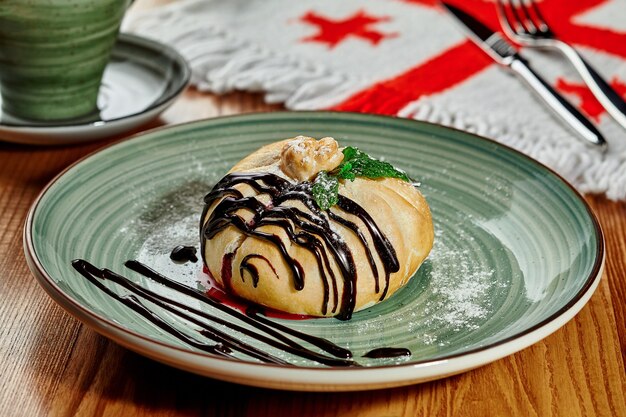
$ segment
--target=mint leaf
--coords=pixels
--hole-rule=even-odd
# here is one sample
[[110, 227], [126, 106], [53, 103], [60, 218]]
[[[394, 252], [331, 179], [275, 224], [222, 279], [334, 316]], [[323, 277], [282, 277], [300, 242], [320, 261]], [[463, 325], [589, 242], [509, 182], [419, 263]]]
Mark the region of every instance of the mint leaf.
[[313, 183], [311, 191], [317, 205], [323, 210], [327, 210], [338, 202], [338, 193], [339, 183], [337, 177], [329, 175], [327, 171], [320, 171]]
[[311, 191], [317, 205], [323, 210], [327, 210], [338, 202], [338, 197], [339, 179], [349, 180], [353, 181], [357, 177], [364, 177], [372, 179], [385, 178], [398, 178], [404, 181], [410, 182], [409, 178], [405, 172], [394, 167], [390, 163], [374, 159], [365, 153], [354, 147], [347, 147], [343, 149], [344, 158], [341, 164], [330, 172], [324, 171], [320, 171], [313, 183]]
[[347, 146], [349, 147], [344, 148], [342, 152], [344, 155], [344, 162], [348, 161], [354, 158], [365, 154], [357, 148], [355, 147]]
[[339, 178], [344, 179], [354, 180], [356, 177], [352, 171], [352, 163], [350, 162], [343, 162], [338, 168], [338, 172], [332, 175], [334, 175]]
[[357, 177], [364, 177], [372, 179], [392, 177], [400, 179], [409, 182], [410, 180], [404, 171], [395, 168], [390, 163], [374, 159], [365, 153], [354, 147], [347, 147], [343, 149], [344, 159], [338, 168], [332, 172], [339, 178], [353, 180]]

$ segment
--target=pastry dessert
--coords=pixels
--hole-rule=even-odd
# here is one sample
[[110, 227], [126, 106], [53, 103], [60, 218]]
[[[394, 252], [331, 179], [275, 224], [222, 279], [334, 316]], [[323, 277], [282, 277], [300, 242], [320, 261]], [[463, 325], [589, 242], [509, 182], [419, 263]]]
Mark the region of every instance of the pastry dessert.
[[352, 147], [340, 148], [333, 138], [316, 139], [301, 136], [265, 146], [241, 160], [207, 195], [201, 221], [201, 255], [210, 275], [225, 291], [257, 304], [288, 313], [349, 319], [354, 311], [368, 307], [389, 297], [411, 279], [432, 248], [434, 234], [430, 210], [424, 198], [403, 172]]

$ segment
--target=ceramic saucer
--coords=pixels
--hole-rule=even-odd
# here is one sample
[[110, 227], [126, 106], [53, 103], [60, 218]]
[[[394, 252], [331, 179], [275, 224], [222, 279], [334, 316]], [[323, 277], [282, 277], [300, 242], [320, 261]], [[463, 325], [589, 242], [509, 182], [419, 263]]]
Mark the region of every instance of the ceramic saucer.
[[148, 122], [170, 106], [178, 95], [183, 91], [189, 80], [190, 71], [184, 59], [172, 48], [157, 42], [129, 34], [120, 34], [118, 41], [113, 50], [111, 60], [105, 71], [98, 99], [99, 114], [69, 121], [40, 123], [18, 119], [0, 111], [0, 140], [24, 144], [42, 144], [51, 145], [89, 142], [122, 133]]

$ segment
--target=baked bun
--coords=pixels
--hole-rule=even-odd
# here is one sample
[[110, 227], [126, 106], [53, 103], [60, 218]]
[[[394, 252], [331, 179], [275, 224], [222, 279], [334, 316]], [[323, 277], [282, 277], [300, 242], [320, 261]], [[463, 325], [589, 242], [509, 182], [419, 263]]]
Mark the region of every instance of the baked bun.
[[325, 186], [322, 174], [336, 172], [345, 156], [333, 138], [314, 139], [305, 137], [296, 137], [265, 146], [238, 162], [206, 197], [201, 223], [202, 256], [209, 273], [224, 290], [256, 304], [284, 312], [323, 317], [333, 316], [348, 320], [353, 312], [373, 305], [389, 297], [410, 280], [432, 249], [434, 234], [430, 210], [423, 196], [410, 182], [397, 178], [360, 178], [333, 180], [338, 185], [338, 195], [330, 208], [322, 209], [314, 192], [314, 184]]

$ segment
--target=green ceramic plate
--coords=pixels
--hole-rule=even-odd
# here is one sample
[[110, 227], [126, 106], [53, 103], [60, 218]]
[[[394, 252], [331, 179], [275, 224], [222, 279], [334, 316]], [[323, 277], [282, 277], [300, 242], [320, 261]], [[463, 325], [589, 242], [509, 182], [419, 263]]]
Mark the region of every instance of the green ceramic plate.
[[[345, 113], [297, 112], [258, 114], [215, 119], [156, 130], [108, 147], [80, 161], [51, 182], [32, 207], [25, 229], [25, 247], [29, 265], [41, 284], [60, 305], [102, 334], [139, 353], [183, 369], [221, 379], [259, 386], [304, 390], [336, 390], [367, 389], [403, 385], [455, 374], [490, 362], [531, 345], [561, 327], [585, 305], [599, 282], [604, 259], [604, 244], [601, 229], [585, 202], [571, 187], [549, 169], [515, 151], [488, 140], [467, 133], [431, 124], [402, 119]], [[431, 255], [408, 285], [382, 304], [357, 313], [348, 323], [329, 318], [285, 322], [288, 326], [329, 339], [351, 350], [363, 368], [328, 367], [277, 352], [294, 366], [265, 365], [247, 357], [237, 362], [205, 354], [166, 333], [87, 282], [69, 264], [79, 257], [126, 275], [158, 292], [167, 290], [123, 268], [126, 259], [139, 259], [177, 280], [198, 287], [200, 264], [176, 265], [169, 260], [170, 249], [181, 244], [198, 245], [198, 222], [204, 194], [242, 157], [266, 143], [300, 134], [335, 137], [341, 144], [357, 146], [376, 157], [383, 157], [422, 182], [421, 190], [429, 202], [435, 223], [436, 241]], [[385, 346], [409, 348], [413, 356], [401, 359], [370, 359], [361, 357], [366, 351]], [[152, 306], [155, 312], [181, 331], [198, 335], [193, 326]], [[243, 339], [265, 350], [272, 349], [238, 334]]]

